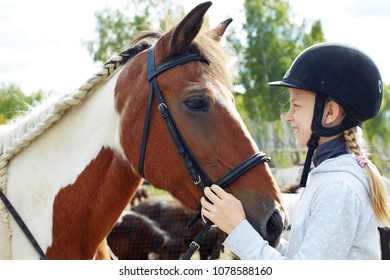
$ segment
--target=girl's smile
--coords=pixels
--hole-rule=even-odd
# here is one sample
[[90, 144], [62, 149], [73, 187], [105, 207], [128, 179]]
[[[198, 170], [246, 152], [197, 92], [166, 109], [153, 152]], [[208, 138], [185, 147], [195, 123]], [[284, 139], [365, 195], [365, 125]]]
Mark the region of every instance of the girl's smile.
[[299, 148], [304, 148], [306, 146], [311, 134], [311, 122], [313, 115], [314, 106], [315, 100], [315, 93], [299, 89], [290, 88], [290, 108], [288, 112], [285, 117], [286, 121], [291, 124], [296, 141], [296, 143]]

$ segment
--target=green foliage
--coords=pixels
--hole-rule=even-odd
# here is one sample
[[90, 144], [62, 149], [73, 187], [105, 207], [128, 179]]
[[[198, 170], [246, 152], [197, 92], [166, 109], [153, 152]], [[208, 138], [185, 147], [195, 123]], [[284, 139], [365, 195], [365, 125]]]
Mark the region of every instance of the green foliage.
[[98, 40], [85, 41], [84, 44], [95, 62], [106, 62], [112, 54], [119, 53], [122, 48], [129, 43], [134, 36], [143, 30], [149, 29], [150, 25], [147, 19], [148, 15], [135, 15], [131, 22], [120, 10], [113, 10], [107, 6], [106, 8], [95, 13], [97, 25], [95, 30], [98, 36]]
[[311, 29], [310, 33], [306, 34], [304, 34], [303, 41], [304, 46], [305, 48], [315, 44], [320, 43], [325, 41], [325, 38], [323, 33], [321, 21], [317, 20], [318, 21], [315, 21], [311, 27]]
[[[97, 21], [95, 30], [97, 38], [88, 41], [84, 41], [83, 44], [91, 55], [94, 61], [100, 63], [105, 63], [112, 55], [117, 54], [122, 50], [140, 33], [147, 30], [155, 30], [153, 31], [163, 30], [177, 21], [177, 18], [184, 15], [184, 9], [179, 5], [173, 5], [173, 0], [129, 0], [127, 6], [122, 9], [113, 9], [107, 6], [102, 10], [95, 11], [96, 22]], [[153, 27], [158, 23], [159, 27]]]
[[305, 34], [305, 24], [298, 26], [290, 20], [290, 7], [288, 1], [282, 0], [262, 1], [264, 0], [246, 0], [244, 6], [246, 13], [246, 22], [243, 29], [247, 32], [247, 37], [244, 49], [240, 48], [237, 50], [243, 52], [243, 61], [241, 70], [242, 82], [246, 90], [245, 106], [248, 111], [251, 118], [257, 121], [274, 121], [280, 119], [281, 112], [280, 99], [280, 88], [269, 87], [267, 82], [275, 80], [280, 80], [289, 67], [293, 60], [307, 45], [324, 39], [320, 22], [315, 22], [309, 34]]
[[[325, 40], [320, 21], [314, 22], [310, 28], [303, 22], [299, 25], [291, 21], [289, 1], [283, 0], [245, 0], [244, 6], [246, 14], [246, 22], [243, 27], [247, 37], [243, 40], [229, 38], [239, 56], [241, 81], [246, 93], [238, 98], [238, 109], [256, 142], [261, 149], [273, 154], [279, 160], [278, 165], [290, 165], [300, 161], [300, 157], [294, 159], [286, 154], [296, 151], [295, 144], [292, 134], [281, 119], [281, 115], [287, 109], [288, 97], [284, 88], [267, 86], [269, 81], [280, 80], [284, 75], [295, 57], [305, 48], [311, 45]], [[280, 150], [284, 155], [278, 154]]]
[[33, 105], [41, 100], [43, 93], [39, 91], [30, 95], [25, 95], [19, 87], [13, 84], [7, 85], [6, 86], [3, 82], [0, 87], [0, 124], [4, 124], [10, 119], [16, 116], [22, 112], [27, 110]]
[[162, 189], [159, 189], [155, 187], [149, 183], [143, 185], [145, 186], [145, 187], [149, 196], [153, 197], [154, 196], [168, 196], [169, 194], [168, 192]]
[[248, 111], [251, 118], [256, 121], [272, 121], [280, 117], [280, 109], [278, 96], [277, 92], [279, 89], [270, 88], [267, 84], [270, 80], [280, 79], [284, 74], [296, 53], [296, 41], [299, 39], [300, 29], [291, 23], [288, 16], [288, 3], [284, 1], [277, 1], [246, 0], [244, 5], [246, 13], [246, 22], [243, 27], [247, 34], [246, 47], [243, 54], [244, 58], [241, 71], [242, 75], [242, 82], [246, 90], [245, 106]]
[[372, 155], [374, 162], [383, 173], [390, 174], [390, 137], [389, 139], [390, 131], [390, 86], [384, 86], [383, 100], [379, 116], [364, 123], [363, 128], [364, 128], [365, 136], [369, 143], [372, 148]]

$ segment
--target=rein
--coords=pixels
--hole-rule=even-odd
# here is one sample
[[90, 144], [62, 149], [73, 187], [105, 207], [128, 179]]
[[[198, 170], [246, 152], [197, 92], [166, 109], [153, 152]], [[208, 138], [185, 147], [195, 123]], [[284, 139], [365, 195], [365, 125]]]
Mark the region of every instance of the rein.
[[[154, 47], [148, 49], [147, 65], [148, 69], [147, 77], [150, 84], [150, 90], [144, 124], [139, 161], [139, 171], [141, 176], [145, 178], [144, 169], [144, 163], [149, 126], [152, 101], [155, 93], [159, 103], [158, 109], [167, 126], [169, 132], [178, 152], [183, 159], [189, 174], [195, 184], [203, 195], [205, 186], [210, 186], [214, 183], [205, 172], [187, 144], [175, 122], [174, 119], [167, 106], [157, 82], [157, 76], [162, 73], [177, 66], [196, 61], [209, 64], [205, 58], [198, 54], [187, 54], [180, 56], [158, 66], [154, 65]], [[246, 159], [215, 182], [223, 188], [225, 188], [231, 183], [245, 173], [260, 163], [269, 162], [270, 158], [263, 153], [256, 153]], [[193, 254], [199, 249], [201, 244], [209, 229], [213, 225], [211, 221], [207, 221], [202, 229], [191, 243], [188, 250], [183, 257], [183, 259], [190, 259]], [[190, 222], [188, 227], [194, 225], [201, 217], [200, 211]]]
[[1, 199], [8, 210], [13, 217], [15, 221], [19, 226], [30, 242], [34, 248], [40, 256], [41, 260], [46, 260], [48, 259], [44, 252], [43, 251], [34, 237], [14, 207], [8, 199], [0, 189], [0, 199]]

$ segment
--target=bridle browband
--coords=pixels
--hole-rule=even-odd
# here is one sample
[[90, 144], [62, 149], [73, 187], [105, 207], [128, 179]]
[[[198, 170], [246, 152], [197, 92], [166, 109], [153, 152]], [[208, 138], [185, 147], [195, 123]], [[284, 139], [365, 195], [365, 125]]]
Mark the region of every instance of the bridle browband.
[[[154, 66], [154, 47], [148, 48], [147, 61], [147, 68], [148, 70], [147, 77], [150, 84], [150, 90], [145, 117], [138, 168], [141, 176], [145, 178], [144, 169], [144, 164], [147, 142], [152, 101], [155, 93], [159, 104], [158, 109], [167, 126], [169, 132], [179, 154], [183, 159], [189, 174], [195, 184], [204, 195], [204, 187], [210, 186], [214, 183], [209, 177], [203, 169], [187, 144], [175, 122], [173, 117], [168, 108], [157, 82], [158, 75], [173, 68], [190, 62], [199, 61], [203, 63], [210, 64], [205, 58], [199, 54], [185, 54], [170, 60], [158, 66]], [[271, 159], [264, 154], [266, 153], [258, 152], [246, 159], [215, 182], [219, 187], [225, 188], [231, 183], [245, 173], [260, 163], [269, 162]], [[193, 253], [200, 248], [200, 244], [208, 231], [212, 225], [211, 221], [207, 221], [200, 233], [195, 238], [191, 244], [183, 259], [190, 259]], [[189, 227], [197, 222], [201, 217], [200, 212], [189, 222]]]

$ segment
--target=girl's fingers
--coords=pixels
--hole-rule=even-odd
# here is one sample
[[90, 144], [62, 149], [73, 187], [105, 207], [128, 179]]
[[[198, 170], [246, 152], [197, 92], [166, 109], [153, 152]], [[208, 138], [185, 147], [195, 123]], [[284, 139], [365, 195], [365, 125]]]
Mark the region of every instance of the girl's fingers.
[[214, 191], [213, 193], [213, 191], [210, 187], [207, 187], [204, 189], [204, 193], [207, 198], [214, 204], [218, 202], [219, 199], [220, 201], [220, 199]]
[[211, 187], [211, 190], [220, 198], [222, 198], [226, 196], [227, 192], [222, 189], [221, 187], [215, 184], [214, 183]]
[[201, 202], [202, 207], [201, 212], [202, 217], [206, 217], [206, 218], [210, 219], [211, 211], [210, 213], [212, 206], [213, 208], [213, 205], [207, 201], [205, 197], [202, 197], [200, 202]]
[[214, 204], [218, 203], [220, 201], [224, 198], [225, 198], [228, 193], [223, 190], [220, 186], [216, 185], [212, 185], [211, 187], [206, 187], [204, 191], [206, 197]]
[[241, 202], [236, 198], [232, 195], [226, 192], [220, 187], [216, 185], [212, 185], [211, 187], [206, 187], [204, 191], [205, 196], [201, 198], [201, 203], [202, 207], [201, 211], [202, 217], [203, 217], [211, 221], [223, 231], [228, 234], [241, 222], [245, 219], [245, 213], [242, 206]]
[[207, 210], [208, 212], [209, 210], [211, 208], [209, 207], [213, 205], [207, 201], [205, 197], [202, 197], [200, 201], [201, 204], [203, 208]]

